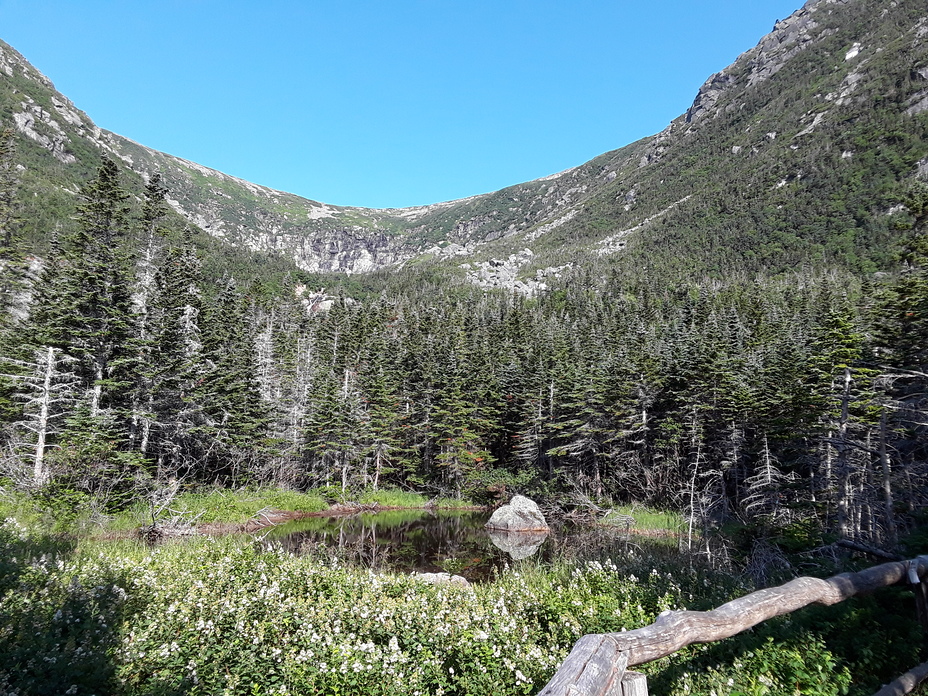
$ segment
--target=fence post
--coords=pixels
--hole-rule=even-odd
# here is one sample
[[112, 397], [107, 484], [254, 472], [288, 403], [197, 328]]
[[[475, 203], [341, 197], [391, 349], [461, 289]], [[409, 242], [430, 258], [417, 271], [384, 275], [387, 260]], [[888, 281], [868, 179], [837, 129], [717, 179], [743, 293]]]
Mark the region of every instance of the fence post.
[[[626, 696], [623, 690], [623, 679], [629, 656], [620, 650], [616, 641], [607, 634], [588, 634], [579, 639], [573, 649], [551, 681], [539, 692], [538, 696]], [[632, 692], [637, 696], [641, 696], [640, 692]]]
[[622, 696], [648, 696], [648, 692], [646, 675], [636, 672], [626, 671], [621, 682], [622, 688]]

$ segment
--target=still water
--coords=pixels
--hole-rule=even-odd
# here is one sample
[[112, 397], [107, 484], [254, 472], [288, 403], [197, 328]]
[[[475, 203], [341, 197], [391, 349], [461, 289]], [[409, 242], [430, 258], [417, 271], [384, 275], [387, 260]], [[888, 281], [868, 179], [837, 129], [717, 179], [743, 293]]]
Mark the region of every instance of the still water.
[[623, 529], [595, 529], [566, 525], [555, 525], [550, 534], [525, 533], [511, 534], [487, 531], [484, 527], [490, 512], [453, 511], [399, 510], [343, 516], [306, 518], [261, 531], [261, 538], [275, 541], [291, 552], [333, 558], [367, 568], [411, 572], [450, 572], [474, 581], [489, 580], [497, 569], [522, 562], [526, 559], [548, 560], [571, 555], [586, 546], [628, 542]]

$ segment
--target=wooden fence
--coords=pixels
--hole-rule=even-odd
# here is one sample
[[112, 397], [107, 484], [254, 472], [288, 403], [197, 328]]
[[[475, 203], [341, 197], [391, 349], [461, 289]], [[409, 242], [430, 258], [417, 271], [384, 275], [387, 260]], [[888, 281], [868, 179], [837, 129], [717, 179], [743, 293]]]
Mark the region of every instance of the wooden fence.
[[[711, 611], [666, 611], [652, 624], [635, 630], [604, 634], [589, 634], [580, 639], [552, 679], [538, 696], [647, 696], [647, 683], [644, 675], [626, 670], [671, 654], [690, 644], [712, 642], [735, 635], [773, 617], [789, 613], [811, 604], [832, 605], [858, 594], [868, 593], [884, 587], [906, 582], [915, 590], [919, 619], [928, 632], [928, 582], [921, 582], [928, 574], [928, 555], [911, 560], [886, 563], [855, 573], [845, 573], [826, 579], [800, 577], [778, 587], [760, 590], [727, 603]], [[906, 694], [928, 676], [928, 662], [880, 690], [879, 696]]]

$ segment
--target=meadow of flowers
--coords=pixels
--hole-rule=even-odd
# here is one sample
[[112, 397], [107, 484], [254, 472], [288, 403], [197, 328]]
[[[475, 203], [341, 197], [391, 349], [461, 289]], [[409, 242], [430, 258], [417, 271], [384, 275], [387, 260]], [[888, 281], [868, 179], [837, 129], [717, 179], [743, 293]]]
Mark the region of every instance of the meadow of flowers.
[[[711, 605], [743, 590], [730, 578], [700, 570], [650, 567], [655, 559], [589, 561], [546, 568], [529, 564], [504, 570], [494, 581], [475, 586], [431, 585], [408, 575], [381, 574], [296, 556], [240, 538], [204, 538], [150, 549], [131, 542], [80, 542], [36, 536], [9, 519], [0, 525], [0, 693], [7, 694], [360, 694], [532, 694], [542, 688], [581, 634], [637, 627], [649, 623], [664, 609]], [[649, 665], [657, 685], [662, 671], [674, 674], [666, 693], [840, 693], [848, 687], [849, 672], [819, 639], [796, 633], [796, 642], [759, 639], [750, 651], [734, 649], [732, 660], [717, 664], [719, 655], [704, 647]]]

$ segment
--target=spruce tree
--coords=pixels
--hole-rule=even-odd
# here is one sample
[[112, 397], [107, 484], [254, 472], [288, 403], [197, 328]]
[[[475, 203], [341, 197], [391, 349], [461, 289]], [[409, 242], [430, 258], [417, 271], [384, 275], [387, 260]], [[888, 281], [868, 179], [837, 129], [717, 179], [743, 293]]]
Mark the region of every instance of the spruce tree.
[[19, 183], [17, 174], [15, 141], [12, 128], [6, 127], [0, 131], [0, 259], [6, 261], [11, 257], [14, 250], [18, 220], [16, 201], [16, 195]]
[[205, 373], [201, 339], [201, 285], [200, 262], [188, 232], [181, 246], [170, 246], [156, 274], [146, 322], [142, 376], [139, 402], [143, 405], [137, 444], [142, 453], [157, 460], [159, 473], [175, 475], [189, 468], [202, 454], [194, 430], [204, 424], [203, 410], [196, 397], [198, 383]]
[[47, 262], [48, 270], [43, 275], [31, 323], [37, 344], [57, 347], [78, 360], [78, 373], [89, 391], [89, 416], [94, 417], [107, 408], [128, 410], [133, 362], [133, 348], [130, 342], [136, 336], [137, 324], [132, 309], [130, 255], [126, 248], [128, 229], [128, 195], [119, 185], [117, 165], [105, 157], [94, 180], [82, 186], [76, 231], [65, 240], [60, 253], [54, 248]]
[[[16, 334], [18, 319], [15, 315], [17, 297], [22, 291], [26, 267], [16, 247], [16, 232], [18, 227], [16, 197], [18, 186], [12, 128], [4, 128], [0, 133], [0, 355], [14, 359], [29, 359], [28, 355], [22, 354]], [[17, 417], [19, 410], [14, 402], [15, 384], [9, 377], [0, 374], [0, 423]]]
[[204, 372], [196, 387], [195, 398], [203, 411], [205, 423], [198, 429], [210, 456], [203, 461], [207, 468], [204, 474], [211, 479], [228, 477], [235, 480], [252, 478], [259, 473], [257, 468], [266, 452], [268, 420], [267, 408], [261, 400], [254, 342], [248, 309], [232, 278], [223, 283], [218, 297], [207, 305], [201, 329]]

